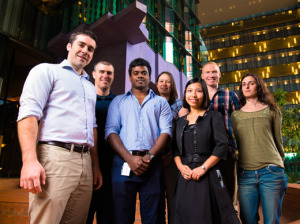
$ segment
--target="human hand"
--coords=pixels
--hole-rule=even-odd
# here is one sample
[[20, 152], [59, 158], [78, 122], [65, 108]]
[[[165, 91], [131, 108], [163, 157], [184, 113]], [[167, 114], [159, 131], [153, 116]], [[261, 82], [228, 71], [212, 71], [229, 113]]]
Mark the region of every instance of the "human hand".
[[193, 169], [191, 174], [191, 178], [196, 181], [197, 181], [201, 178], [200, 177], [204, 175], [205, 173], [204, 169], [200, 166], [198, 167]]
[[41, 185], [45, 185], [46, 181], [46, 176], [45, 171], [43, 167], [39, 162], [38, 160], [34, 160], [34, 161], [23, 162], [23, 165], [21, 171], [20, 183], [20, 187], [34, 194], [38, 194], [38, 193], [42, 192]]
[[97, 190], [100, 189], [100, 188], [103, 184], [103, 179], [102, 174], [99, 167], [98, 168], [94, 167], [93, 168], [93, 190]]
[[182, 165], [180, 169], [181, 175], [182, 175], [184, 179], [189, 180], [193, 179], [191, 178], [192, 170], [186, 165]]
[[136, 156], [131, 156], [130, 160], [128, 161], [127, 162], [130, 168], [135, 175], [141, 175], [147, 171], [149, 167], [150, 162], [150, 158], [148, 159], [145, 157], [146, 155], [144, 157]]
[[141, 157], [144, 163], [149, 164], [150, 164], [151, 160], [150, 156], [146, 154], [147, 155], [145, 155], [142, 157]]

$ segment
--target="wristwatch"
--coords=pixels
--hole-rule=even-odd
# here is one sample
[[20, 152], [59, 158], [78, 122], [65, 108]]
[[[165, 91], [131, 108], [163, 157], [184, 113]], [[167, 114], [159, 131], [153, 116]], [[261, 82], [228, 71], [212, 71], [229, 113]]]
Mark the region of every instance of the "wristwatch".
[[201, 167], [206, 173], [207, 170], [205, 166], [203, 164]]
[[154, 157], [155, 156], [148, 151], [146, 154], [150, 157], [150, 159], [151, 161]]

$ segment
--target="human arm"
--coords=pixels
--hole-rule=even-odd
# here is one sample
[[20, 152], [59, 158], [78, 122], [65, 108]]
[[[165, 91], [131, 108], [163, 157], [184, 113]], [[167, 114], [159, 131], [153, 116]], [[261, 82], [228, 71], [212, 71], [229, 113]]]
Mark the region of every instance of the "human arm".
[[[156, 156], [162, 152], [165, 147], [167, 147], [168, 144], [170, 140], [170, 135], [166, 133], [162, 133], [157, 139], [154, 145], [153, 146], [149, 151], [152, 155]], [[145, 155], [144, 157], [143, 155], [143, 161], [149, 164], [151, 159], [150, 159], [149, 155]]]
[[46, 177], [45, 170], [39, 162], [37, 158], [37, 151], [36, 151], [38, 131], [38, 120], [40, 120], [43, 115], [43, 110], [48, 100], [52, 88], [52, 84], [54, 79], [53, 75], [45, 63], [34, 67], [30, 72], [25, 82], [20, 100], [20, 105], [18, 119], [18, 134], [22, 155], [22, 160], [23, 164], [21, 169], [20, 186], [24, 189], [35, 194], [42, 192], [41, 184], [45, 185]]
[[182, 124], [182, 119], [178, 119], [176, 123], [173, 131], [172, 148], [172, 153], [174, 160], [175, 163], [183, 178], [184, 178], [187, 180], [191, 180], [191, 174], [192, 170], [186, 165], [183, 165], [182, 162], [180, 155], [181, 154], [177, 144], [177, 142], [180, 142], [179, 136], [177, 132], [179, 132], [178, 129]]
[[[212, 132], [213, 142], [210, 143], [214, 145], [214, 147], [212, 150], [212, 155], [200, 166], [193, 169], [192, 175], [192, 179], [195, 180], [199, 180], [200, 177], [204, 175], [206, 171], [217, 164], [221, 159], [226, 160], [227, 158], [227, 141], [224, 123], [222, 117], [221, 113], [212, 112], [207, 116], [210, 116], [211, 122], [210, 121]], [[201, 167], [204, 166], [206, 170], [205, 170]]]
[[121, 131], [122, 123], [122, 114], [120, 110], [120, 101], [122, 101], [122, 96], [119, 96], [115, 98], [114, 99], [109, 106], [106, 122], [105, 131], [105, 137], [107, 141], [111, 146], [113, 150], [127, 162], [130, 168], [136, 175], [140, 175], [144, 173], [148, 168], [149, 167], [149, 163], [144, 163], [142, 159], [142, 157], [137, 156], [133, 156], [127, 149], [121, 139], [119, 135]]
[[[172, 127], [173, 117], [171, 109], [168, 103], [165, 99], [166, 98], [158, 98], [158, 99], [161, 104], [160, 110], [159, 112], [159, 116], [155, 117], [150, 117], [151, 120], [155, 119], [155, 124], [158, 123], [159, 133], [160, 133], [151, 149], [149, 151], [152, 155], [156, 156], [161, 153], [167, 148], [171, 138], [172, 134]], [[143, 158], [145, 162], [150, 162], [150, 157], [146, 154]], [[152, 135], [155, 134], [156, 133], [152, 133]]]
[[234, 111], [231, 116], [231, 121], [233, 133], [234, 139], [236, 140], [237, 146], [237, 150], [240, 150], [238, 149], [239, 141], [239, 136], [237, 130], [237, 123], [238, 119], [237, 121], [238, 114], [237, 116], [237, 111]]
[[92, 162], [93, 182], [93, 188], [94, 190], [98, 190], [102, 185], [103, 183], [102, 174], [100, 168], [98, 156], [97, 143], [97, 128], [94, 127], [93, 130], [94, 142], [94, 146], [90, 149], [90, 153]]
[[228, 149], [226, 132], [225, 128], [224, 121], [222, 118], [222, 114], [219, 112], [211, 112], [211, 121], [212, 135], [213, 141], [212, 143], [214, 146], [212, 150], [212, 155], [213, 155], [220, 158], [220, 159], [225, 160], [227, 159], [227, 155]]
[[231, 102], [231, 113], [235, 110], [241, 109], [240, 108], [238, 95], [234, 92], [231, 93], [233, 94], [231, 98], [232, 99]]
[[130, 153], [125, 147], [118, 134], [114, 133], [112, 133], [108, 136], [107, 140], [116, 153], [122, 157], [128, 164], [131, 170], [137, 175], [142, 175], [149, 167], [149, 162], [143, 162], [145, 161], [141, 158], [143, 157], [135, 156], [131, 155]]
[[183, 178], [187, 180], [191, 180], [192, 178], [192, 171], [187, 165], [183, 165], [180, 157], [178, 156], [174, 157], [174, 159], [175, 163]]
[[273, 133], [274, 139], [276, 146], [277, 149], [282, 159], [283, 161], [285, 157], [283, 144], [282, 139], [282, 117], [281, 113], [279, 109], [278, 109], [274, 111], [273, 112]]
[[[196, 181], [198, 181], [206, 172], [209, 169], [215, 165], [220, 161], [220, 158], [216, 156], [212, 155], [200, 166], [193, 169], [191, 173], [191, 178]], [[206, 167], [205, 168], [205, 170], [204, 170], [202, 166]]]
[[39, 162], [37, 158], [36, 147], [37, 136], [38, 130], [38, 122], [36, 117], [31, 116], [23, 119], [18, 122], [18, 135], [22, 153], [22, 161], [23, 163], [21, 171], [20, 184], [21, 187], [29, 192], [36, 194], [42, 192], [41, 184], [45, 185], [46, 177], [45, 170]]

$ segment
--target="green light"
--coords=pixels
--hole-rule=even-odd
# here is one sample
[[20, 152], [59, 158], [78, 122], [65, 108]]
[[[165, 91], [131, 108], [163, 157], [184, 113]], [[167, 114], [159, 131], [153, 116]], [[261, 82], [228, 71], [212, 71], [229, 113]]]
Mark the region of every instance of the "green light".
[[297, 156], [297, 153], [285, 153], [285, 158], [289, 158], [289, 159]]

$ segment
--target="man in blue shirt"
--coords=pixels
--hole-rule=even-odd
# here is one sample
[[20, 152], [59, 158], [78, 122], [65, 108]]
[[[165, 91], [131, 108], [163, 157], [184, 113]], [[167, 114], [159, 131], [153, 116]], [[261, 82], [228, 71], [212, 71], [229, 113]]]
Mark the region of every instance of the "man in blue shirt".
[[135, 212], [136, 196], [139, 192], [142, 223], [156, 223], [159, 210], [159, 203], [161, 194], [162, 168], [162, 163], [159, 154], [167, 144], [171, 137], [172, 121], [172, 115], [170, 107], [165, 98], [156, 95], [149, 87], [151, 72], [151, 68], [149, 62], [138, 57], [129, 64], [129, 78], [133, 88], [125, 94], [115, 97], [109, 107], [105, 131], [105, 136], [108, 141], [117, 154], [113, 157], [112, 172], [112, 179], [115, 219], [115, 223], [133, 223], [135, 218]]
[[93, 187], [98, 190], [102, 184], [102, 177], [100, 172], [96, 147], [97, 134], [95, 114], [96, 92], [92, 83], [88, 81], [89, 77], [83, 69], [92, 59], [96, 47], [97, 37], [93, 32], [86, 30], [72, 33], [67, 46], [68, 58], [59, 64], [48, 64], [44, 63], [36, 66], [31, 70], [25, 82], [20, 100], [20, 106], [18, 119], [18, 132], [22, 155], [23, 166], [21, 171], [20, 186], [29, 192], [29, 213], [30, 223], [45, 223], [49, 224], [66, 223], [84, 223], [87, 216]]
[[96, 111], [96, 117], [98, 129], [98, 152], [100, 167], [102, 173], [103, 179], [103, 186], [98, 190], [93, 191], [93, 193], [88, 216], [86, 224], [92, 224], [94, 219], [95, 211], [96, 215], [97, 223], [104, 224], [113, 224], [113, 204], [112, 193], [111, 174], [111, 170], [113, 155], [114, 154], [108, 142], [104, 139], [105, 133], [105, 126], [107, 115], [108, 108], [111, 102], [115, 96], [110, 90], [112, 84], [114, 79], [114, 69], [113, 65], [109, 62], [105, 61], [100, 61], [94, 65], [93, 77], [95, 80], [95, 86], [97, 94]]

